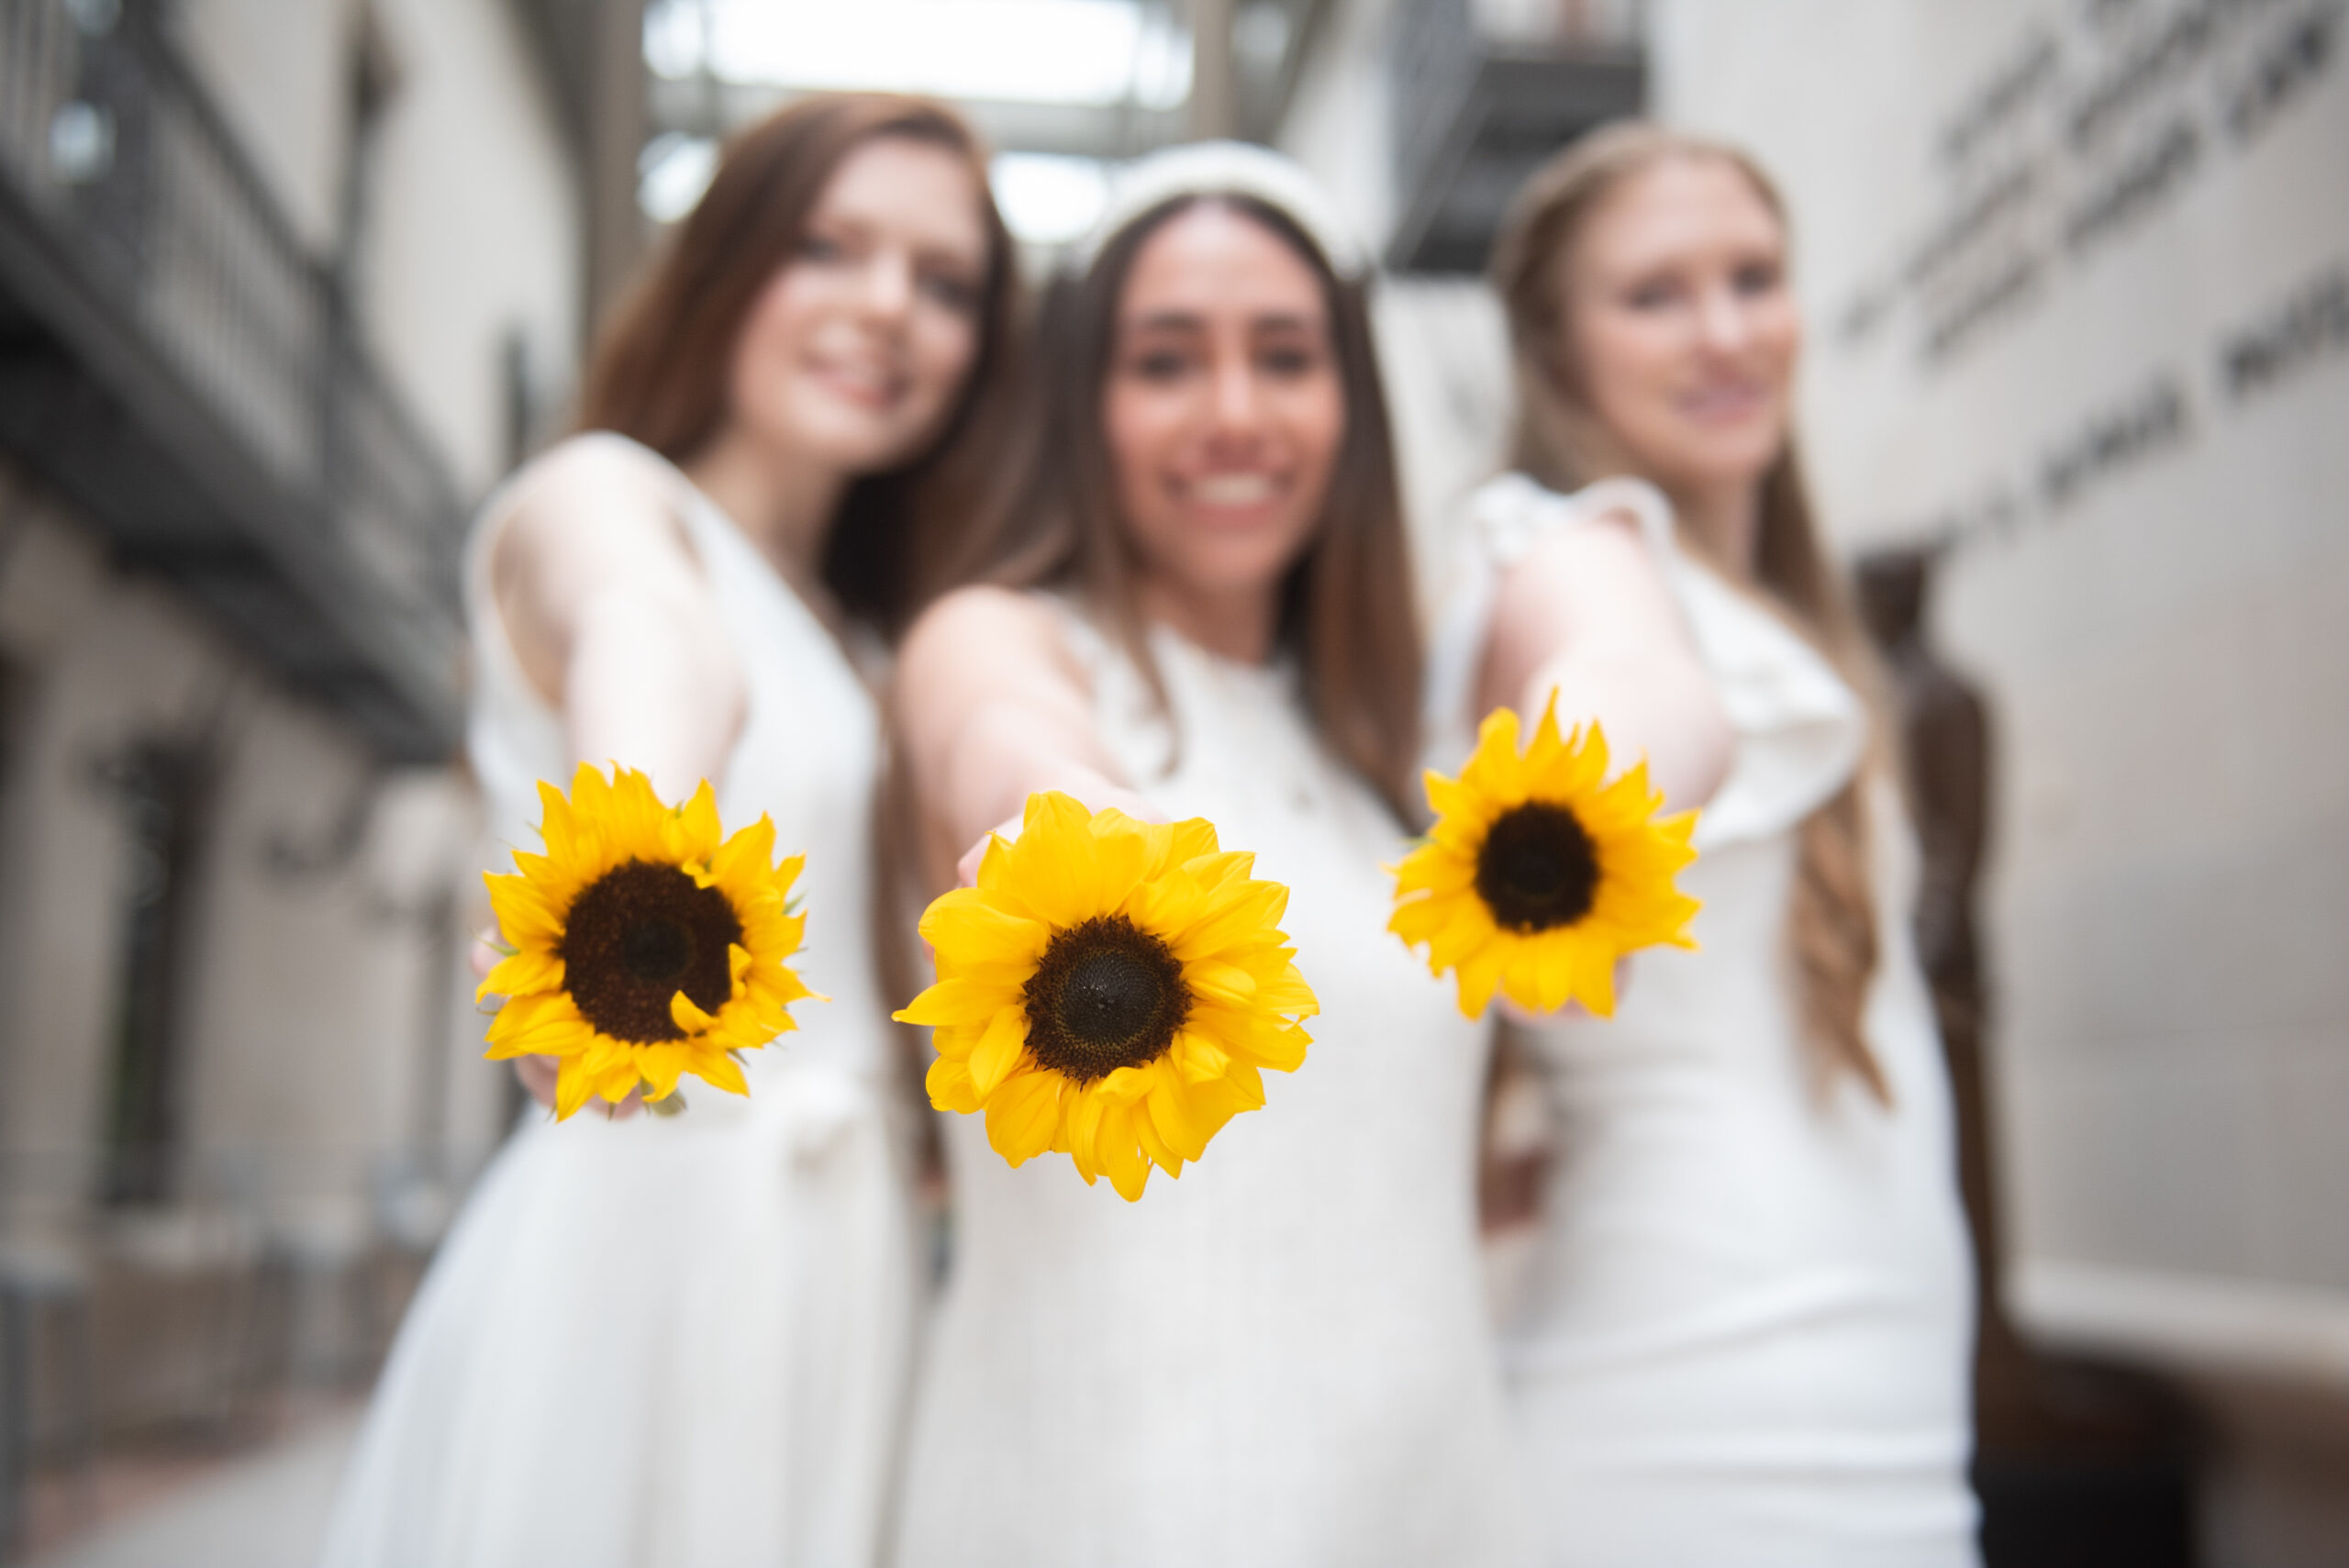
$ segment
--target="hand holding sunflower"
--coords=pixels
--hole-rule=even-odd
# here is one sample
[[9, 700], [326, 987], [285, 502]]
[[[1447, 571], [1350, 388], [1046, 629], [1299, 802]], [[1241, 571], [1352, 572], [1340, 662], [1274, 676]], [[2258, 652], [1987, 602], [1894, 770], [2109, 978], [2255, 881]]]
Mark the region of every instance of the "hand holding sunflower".
[[1234, 1115], [1264, 1105], [1261, 1070], [1294, 1071], [1310, 1040], [1298, 1020], [1319, 1010], [1279, 926], [1287, 888], [1252, 878], [1252, 854], [1221, 851], [1209, 822], [1145, 823], [1114, 808], [1093, 814], [1071, 795], [1052, 791], [1030, 795], [1018, 840], [991, 837], [974, 885], [933, 901], [920, 923], [941, 978], [896, 1018], [932, 1028], [936, 1052], [927, 1084], [938, 1109], [985, 1113], [989, 1142], [1014, 1167], [1047, 1151], [1068, 1153], [1088, 1185], [1104, 1173], [1129, 1202], [1140, 1198], [1153, 1163], [1174, 1177]]
[[1484, 720], [1476, 749], [1457, 781], [1430, 771], [1426, 777], [1430, 804], [1439, 817], [1426, 840], [1397, 867], [1396, 907], [1389, 928], [1414, 948], [1426, 943], [1431, 972], [1455, 971], [1461, 1010], [1471, 1018], [1482, 1015], [1497, 988], [1529, 1011], [1552, 1012], [1576, 999], [1603, 1018], [1613, 1013], [1615, 962], [1638, 948], [1660, 944], [1695, 948], [1687, 928], [1700, 905], [1676, 890], [1673, 876], [1697, 856], [1689, 842], [1697, 814], [1655, 817], [1663, 797], [1650, 790], [1643, 761], [1607, 784], [1608, 747], [1596, 721], [1561, 739], [1553, 698], [1521, 754], [1518, 715], [1501, 708]]
[[490, 1060], [542, 1054], [559, 1059], [555, 1115], [565, 1119], [595, 1096], [617, 1106], [640, 1088], [648, 1105], [665, 1101], [686, 1072], [732, 1094], [749, 1093], [734, 1051], [762, 1047], [796, 1025], [786, 1006], [815, 995], [784, 961], [798, 949], [806, 922], [786, 905], [803, 857], [772, 864], [774, 831], [767, 817], [726, 838], [707, 782], [681, 807], [662, 806], [644, 773], [615, 767], [612, 778], [582, 762], [569, 796], [541, 781], [543, 855], [516, 851], [517, 874], [485, 876], [500, 930], [513, 951], [485, 976], [476, 995], [507, 997], [488, 1033]]

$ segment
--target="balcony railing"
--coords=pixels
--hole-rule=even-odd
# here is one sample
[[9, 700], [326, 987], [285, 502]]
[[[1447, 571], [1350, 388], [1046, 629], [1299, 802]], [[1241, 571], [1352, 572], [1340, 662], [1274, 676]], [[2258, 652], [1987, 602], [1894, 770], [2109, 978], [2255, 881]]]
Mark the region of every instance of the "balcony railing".
[[1552, 152], [1602, 121], [1639, 112], [1644, 98], [1642, 0], [1417, 0], [1397, 7], [1392, 55], [1398, 220], [1388, 247], [1388, 263], [1400, 271], [1449, 272], [1481, 269], [1498, 223], [1520, 183]]
[[362, 350], [337, 278], [301, 241], [174, 43], [154, 0], [0, 0], [0, 439], [103, 528], [121, 559], [180, 581], [294, 681], [346, 716], [384, 753], [411, 760], [446, 755], [456, 733], [459, 628], [454, 572], [465, 510], [442, 462]]

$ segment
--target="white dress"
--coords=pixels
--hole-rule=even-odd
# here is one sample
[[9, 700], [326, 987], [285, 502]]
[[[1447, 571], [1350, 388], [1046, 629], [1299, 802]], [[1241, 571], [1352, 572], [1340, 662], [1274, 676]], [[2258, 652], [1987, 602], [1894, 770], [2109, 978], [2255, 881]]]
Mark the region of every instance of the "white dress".
[[1563, 1568], [1958, 1565], [1975, 1562], [1976, 1506], [1967, 1483], [1972, 1289], [1943, 1056], [1908, 927], [1917, 857], [1895, 790], [1868, 792], [1879, 961], [1863, 1026], [1893, 1094], [1887, 1110], [1847, 1072], [1820, 1091], [1797, 1026], [1786, 923], [1798, 822], [1850, 779], [1865, 746], [1865, 709], [1831, 665], [1776, 616], [1676, 549], [1664, 498], [1648, 485], [1617, 480], [1564, 498], [1514, 474], [1491, 483], [1472, 503], [1480, 569], [1443, 628], [1436, 695], [1464, 752], [1467, 687], [1481, 647], [1492, 573], [1540, 534], [1626, 506], [1639, 516], [1738, 734], [1732, 771], [1696, 831], [1700, 858], [1679, 880], [1704, 906], [1692, 929], [1702, 950], [1642, 954], [1613, 1020], [1564, 1020], [1531, 1031], [1556, 1129], [1540, 1246], [1505, 1340], [1512, 1411], [1542, 1563]]
[[1213, 820], [1225, 848], [1256, 851], [1256, 874], [1292, 887], [1285, 925], [1322, 1006], [1305, 1063], [1292, 1074], [1266, 1073], [1267, 1105], [1234, 1118], [1177, 1182], [1157, 1173], [1139, 1203], [1085, 1184], [1061, 1154], [1011, 1169], [988, 1147], [980, 1116], [952, 1118], [945, 1132], [956, 1218], [949, 1284], [924, 1362], [897, 1556], [905, 1568], [1422, 1568], [1508, 1562], [1516, 1528], [1504, 1415], [1478, 1274], [1472, 1164], [1488, 1039], [1385, 928], [1403, 836], [1368, 790], [1316, 743], [1286, 673], [1225, 662], [1163, 632], [1153, 639], [1181, 734], [1177, 759], [1131, 665], [1070, 617], [1071, 644], [1093, 673], [1099, 725], [1127, 775], [1169, 815]]
[[[394, 1346], [342, 1490], [324, 1557], [328, 1568], [820, 1568], [873, 1563], [885, 1529], [917, 1302], [903, 1164], [886, 1110], [890, 1044], [870, 959], [868, 825], [880, 744], [875, 706], [831, 636], [736, 528], [680, 478], [687, 523], [749, 690], [745, 724], [717, 786], [728, 829], [773, 815], [779, 853], [805, 851], [806, 949], [794, 964], [829, 1001], [796, 1004], [800, 1030], [746, 1058], [747, 1100], [685, 1080], [686, 1114], [611, 1123], [587, 1113], [558, 1125], [533, 1106], [478, 1185], [434, 1262]], [[469, 744], [500, 838], [535, 849], [536, 781], [569, 784], [563, 725], [521, 674], [487, 588], [487, 528], [468, 556], [467, 602], [480, 665]]]

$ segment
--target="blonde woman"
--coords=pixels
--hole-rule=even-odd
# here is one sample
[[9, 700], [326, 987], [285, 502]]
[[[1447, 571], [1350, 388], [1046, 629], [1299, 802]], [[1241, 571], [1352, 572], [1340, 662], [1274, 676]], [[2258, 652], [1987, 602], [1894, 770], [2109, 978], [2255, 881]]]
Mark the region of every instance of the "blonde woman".
[[1767, 179], [1735, 150], [1650, 127], [1629, 125], [1595, 135], [1559, 156], [1521, 191], [1497, 245], [1492, 277], [1508, 317], [1520, 406], [1513, 472], [1486, 487], [1472, 504], [1480, 567], [1446, 628], [1438, 705], [1457, 726], [1500, 704], [1535, 708], [1554, 689], [1564, 718], [1600, 717], [1621, 757], [1644, 752], [1676, 806], [1706, 806], [1684, 890], [1702, 899], [1698, 951], [1642, 956], [1613, 1019], [1556, 1018], [1531, 1031], [1557, 1133], [1535, 1264], [1504, 1345], [1518, 1439], [1543, 1562], [1562, 1567], [1961, 1564], [1974, 1560], [1974, 1506], [1965, 1480], [1971, 1292], [1942, 1057], [1907, 926], [1916, 851], [1876, 731], [1861, 638], [1814, 528], [1789, 429], [1802, 319], [1787, 285], [1786, 217]]

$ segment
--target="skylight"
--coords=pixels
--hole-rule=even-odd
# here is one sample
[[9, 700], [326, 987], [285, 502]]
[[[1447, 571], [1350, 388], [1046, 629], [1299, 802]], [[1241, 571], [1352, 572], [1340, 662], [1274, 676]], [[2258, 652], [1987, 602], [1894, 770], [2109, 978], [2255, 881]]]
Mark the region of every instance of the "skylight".
[[1190, 53], [1187, 39], [1168, 24], [1164, 9], [1135, 0], [660, 0], [645, 15], [645, 57], [654, 72], [674, 79], [707, 74], [725, 81], [802, 89], [876, 89], [923, 93], [952, 98], [1077, 106], [1140, 105], [1165, 108], [1185, 101], [1189, 92]]

